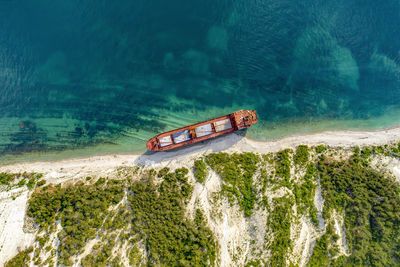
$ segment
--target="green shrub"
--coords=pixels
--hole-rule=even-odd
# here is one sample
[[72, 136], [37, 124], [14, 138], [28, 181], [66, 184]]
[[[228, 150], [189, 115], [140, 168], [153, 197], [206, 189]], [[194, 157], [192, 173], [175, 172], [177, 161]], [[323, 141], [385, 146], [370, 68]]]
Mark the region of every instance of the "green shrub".
[[308, 146], [304, 145], [299, 145], [296, 150], [296, 152], [294, 156], [294, 163], [297, 165], [303, 164], [307, 163], [309, 159], [309, 155]]
[[313, 223], [316, 224], [318, 223], [317, 216], [317, 212], [316, 208], [314, 204], [314, 199], [316, 187], [317, 173], [315, 165], [316, 164], [310, 163], [307, 167], [306, 173], [300, 185], [295, 184], [293, 191], [297, 205], [297, 209], [300, 214], [307, 215], [309, 214]]
[[29, 190], [33, 188], [35, 186], [36, 182], [36, 178], [34, 177], [30, 179], [27, 184], [26, 184]]
[[265, 261], [263, 260], [258, 259], [256, 260], [251, 260], [251, 261], [246, 263], [245, 266], [246, 267], [256, 267], [265, 266]]
[[129, 264], [132, 266], [139, 266], [140, 263], [142, 259], [142, 254], [141, 256], [139, 249], [135, 246], [129, 251], [128, 257], [129, 261]]
[[[345, 214], [346, 239], [351, 253], [348, 258], [340, 258], [342, 265], [361, 266], [400, 266], [400, 260], [399, 244], [400, 236], [400, 186], [391, 178], [385, 176], [384, 174], [365, 166], [359, 159], [360, 155], [356, 154], [350, 160], [346, 161], [335, 162], [326, 160], [321, 160], [318, 165], [318, 169], [321, 180], [321, 185], [325, 202], [324, 213], [329, 214], [330, 210], [334, 209], [344, 210]], [[328, 253], [323, 253], [315, 260], [323, 262]]]
[[207, 166], [203, 160], [204, 159], [199, 159], [201, 160], [196, 160], [194, 163], [194, 176], [199, 183], [204, 183], [205, 180], [208, 174], [208, 171]]
[[327, 151], [327, 147], [324, 145], [319, 145], [315, 147], [316, 154], [317, 153], [319, 154], [325, 151], [326, 149]]
[[37, 236], [36, 239], [36, 241], [38, 241], [40, 247], [43, 248], [45, 244], [48, 240], [48, 238]]
[[385, 151], [385, 149], [381, 146], [377, 146], [375, 149], [378, 154], [383, 154]]
[[1, 184], [8, 185], [13, 181], [14, 181], [16, 176], [15, 174], [1, 173], [0, 174], [0, 186]]
[[6, 262], [4, 266], [7, 267], [22, 267], [29, 266], [29, 261], [30, 263], [31, 258], [29, 255], [33, 250], [33, 248], [31, 247], [21, 252], [20, 252], [10, 260]]
[[[184, 168], [180, 168], [171, 173], [167, 167], [157, 173], [162, 180], [160, 184], [154, 183], [151, 178], [155, 172], [144, 172], [140, 180], [131, 180], [131, 184], [126, 188], [129, 193], [127, 204], [120, 206], [118, 211], [108, 211], [107, 207], [102, 207], [98, 213], [101, 218], [107, 217], [104, 224], [96, 226], [96, 229], [105, 229], [102, 238], [108, 241], [93, 246], [93, 252], [82, 259], [83, 266], [105, 266], [109, 264], [118, 266], [120, 262], [119, 254], [113, 257], [112, 251], [117, 239], [116, 234], [110, 234], [126, 226], [126, 232], [120, 235], [120, 240], [128, 239], [133, 246], [128, 253], [128, 258], [131, 265], [146, 264], [147, 259], [150, 265], [163, 266], [205, 266], [214, 265], [216, 254], [216, 245], [211, 230], [206, 226], [203, 214], [198, 209], [194, 221], [186, 219], [185, 206], [191, 197], [192, 187], [188, 182], [187, 176], [188, 170]], [[113, 195], [110, 186], [116, 186], [122, 193], [125, 187], [114, 180], [109, 180], [106, 186], [82, 186], [88, 189], [105, 190]], [[68, 221], [63, 227], [63, 231], [67, 232], [69, 228], [73, 229], [76, 222], [67, 223], [76, 217], [75, 211], [68, 217]], [[62, 249], [71, 256], [80, 253], [81, 247], [69, 247]], [[137, 243], [143, 239], [148, 257], [143, 259]], [[92, 205], [105, 201], [94, 193], [90, 193]], [[65, 235], [59, 236], [60, 240], [70, 240], [76, 233], [69, 232]], [[81, 218], [80, 225], [92, 224], [86, 218]], [[86, 236], [85, 240], [93, 238], [97, 232], [93, 231], [91, 236]], [[61, 263], [68, 264], [69, 258], [63, 257]], [[86, 244], [81, 239], [74, 244]], [[76, 192], [78, 197], [82, 192]], [[75, 204], [75, 198], [71, 198]], [[76, 206], [72, 209], [76, 211]], [[69, 208], [66, 212], [70, 213]], [[81, 207], [82, 203], [77, 205]], [[102, 214], [101, 211], [107, 212]]]
[[[160, 184], [159, 188], [150, 183], [140, 181], [136, 182], [129, 188], [134, 194], [128, 196], [130, 207], [132, 211], [132, 234], [136, 234], [142, 239], [146, 240], [146, 249], [148, 253], [149, 260], [157, 265], [172, 266], [182, 265], [203, 266], [214, 265], [216, 253], [214, 238], [211, 231], [205, 226], [203, 215], [197, 210], [195, 219], [193, 223], [185, 218], [185, 204], [188, 200], [190, 196], [187, 192], [192, 190], [191, 186], [183, 179], [178, 180], [175, 176], [181, 172], [170, 173], [163, 171], [162, 176], [165, 180]], [[132, 251], [133, 255], [137, 255], [137, 251]], [[137, 259], [137, 257], [131, 255], [131, 258]]]
[[37, 182], [36, 186], [39, 187], [44, 185], [45, 183], [46, 185], [46, 181], [45, 180], [41, 180]]
[[175, 170], [175, 176], [177, 180], [181, 182], [186, 183], [188, 180], [186, 176], [187, 175], [189, 171], [188, 169], [183, 167], [184, 168], [179, 168]]
[[290, 190], [292, 187], [290, 180], [291, 176], [290, 171], [291, 170], [290, 155], [293, 151], [290, 149], [287, 149], [280, 151], [276, 154], [277, 158], [275, 166], [275, 173], [278, 177], [283, 178], [283, 180], [282, 185], [288, 187]]
[[[27, 184], [28, 188], [31, 189], [33, 188], [37, 180], [41, 178], [43, 175], [39, 173], [40, 174], [33, 173], [29, 173], [23, 172], [25, 173], [0, 173], [0, 185], [14, 185], [15, 179], [18, 177], [22, 177], [22, 180], [18, 182], [17, 186], [21, 187], [22, 186], [26, 184]], [[28, 183], [26, 183], [26, 180], [28, 180]]]
[[[88, 239], [94, 238], [97, 231], [101, 227], [103, 220], [103, 215], [111, 205], [114, 205], [121, 201], [124, 192], [120, 181], [110, 181], [110, 185], [104, 187], [101, 185], [85, 185], [81, 184], [62, 188], [59, 186], [46, 186], [39, 189], [33, 193], [31, 198], [28, 203], [28, 209], [27, 214], [35, 219], [35, 222], [45, 229], [51, 232], [54, 227], [56, 218], [61, 220], [62, 231], [57, 235], [61, 242], [60, 246], [58, 247], [59, 259], [61, 263], [68, 265], [70, 256], [77, 254], [80, 249], [85, 246]], [[44, 242], [40, 237], [38, 242]]]
[[167, 174], [168, 174], [170, 170], [168, 167], [164, 167], [166, 168], [161, 169], [158, 174], [158, 177], [163, 177]]
[[361, 157], [365, 159], [369, 158], [372, 154], [372, 150], [369, 149], [369, 147], [364, 147], [361, 151]]
[[237, 201], [239, 205], [244, 211], [245, 217], [251, 216], [255, 203], [257, 197], [253, 187], [253, 176], [257, 169], [257, 164], [260, 160], [259, 156], [253, 153], [249, 153], [234, 154], [230, 155], [226, 153], [214, 153], [209, 155], [206, 159], [207, 163], [219, 174], [224, 182], [222, 193], [228, 196], [232, 199], [234, 197]]
[[309, 266], [330, 266], [330, 261], [328, 251], [328, 239], [327, 234], [324, 234], [324, 235], [317, 239], [314, 248], [313, 247], [313, 252], [309, 260], [308, 265]]
[[273, 233], [273, 239], [267, 248], [271, 251], [271, 255], [269, 260], [273, 266], [286, 266], [287, 252], [291, 250], [292, 244], [290, 237], [290, 232], [292, 213], [292, 207], [294, 203], [289, 198], [283, 197], [282, 198], [274, 199], [274, 208], [272, 212], [268, 217], [267, 225]]
[[266, 162], [270, 164], [274, 164], [275, 160], [274, 159], [274, 154], [272, 152], [268, 152], [270, 153], [264, 154], [263, 153], [262, 157]]
[[98, 186], [104, 184], [106, 181], [107, 180], [103, 177], [101, 177], [96, 181], [95, 185]]
[[19, 181], [17, 185], [19, 186], [17, 187], [21, 187], [25, 185], [26, 184], [26, 180], [24, 179], [23, 179]]

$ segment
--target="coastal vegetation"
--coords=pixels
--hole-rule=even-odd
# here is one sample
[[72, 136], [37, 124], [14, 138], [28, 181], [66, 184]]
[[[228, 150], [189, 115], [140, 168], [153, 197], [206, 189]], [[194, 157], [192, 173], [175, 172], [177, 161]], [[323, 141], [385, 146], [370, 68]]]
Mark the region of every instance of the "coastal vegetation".
[[30, 255], [28, 254], [32, 253], [33, 249], [33, 247], [29, 247], [29, 248], [18, 253], [18, 254], [5, 264], [5, 267], [13, 267], [28, 266], [29, 262], [31, 259]]
[[[15, 258], [8, 262], [8, 266], [27, 261], [31, 256], [34, 261], [45, 262], [56, 260], [57, 264], [70, 266], [85, 253], [87, 242], [95, 242], [90, 253], [81, 259], [81, 263], [85, 266], [94, 266], [103, 265], [113, 261], [117, 267], [121, 262], [121, 257], [127, 257], [133, 266], [143, 264], [168, 266], [187, 265], [192, 262], [197, 266], [214, 265], [216, 254], [216, 246], [212, 232], [208, 228], [201, 210], [197, 210], [193, 221], [186, 219], [184, 215], [185, 206], [192, 192], [192, 187], [188, 182], [187, 176], [188, 170], [184, 167], [171, 172], [165, 167], [157, 173], [151, 170], [144, 172], [140, 177], [126, 177], [122, 180], [100, 178], [90, 183], [79, 182], [73, 185], [64, 186], [58, 185], [49, 185], [35, 190], [29, 201], [27, 214], [35, 220], [39, 227], [39, 233], [36, 239], [37, 246], [33, 254], [29, 250], [21, 252]], [[124, 246], [131, 246], [127, 255], [120, 255], [115, 249]], [[142, 245], [148, 253], [145, 260], [139, 249]], [[39, 255], [47, 255], [46, 249], [51, 250], [49, 258], [41, 259]], [[56, 238], [61, 243], [53, 250], [52, 245]], [[161, 179], [162, 183], [156, 184], [155, 179]], [[61, 229], [57, 230], [57, 225], [61, 225]]]
[[[298, 254], [300, 233], [305, 225], [314, 231], [315, 246], [310, 239], [308, 266], [400, 266], [400, 185], [385, 168], [388, 159], [398, 159], [400, 154], [400, 144], [348, 148], [310, 147], [304, 145], [267, 154], [247, 153], [212, 153], [192, 162], [189, 169], [184, 166], [156, 169], [138, 167], [118, 169], [116, 177], [86, 177], [73, 184], [48, 184], [37, 174], [12, 174], [0, 174], [0, 181], [5, 187], [21, 185], [32, 188], [26, 214], [33, 219], [38, 228], [33, 246], [18, 253], [6, 266], [23, 266], [33, 262], [38, 265], [64, 265], [81, 264], [85, 266], [122, 265], [145, 266], [208, 266], [218, 265], [221, 259], [221, 246], [236, 246], [228, 248], [233, 265], [260, 266], [290, 266], [299, 264], [302, 255]], [[215, 174], [221, 183], [209, 200], [210, 206], [200, 204], [198, 197], [193, 193], [195, 181], [204, 184], [215, 178]], [[226, 238], [232, 238], [228, 231], [248, 231], [246, 235], [234, 234], [242, 239], [223, 243], [214, 225], [221, 225], [228, 216], [228, 230]], [[238, 208], [237, 221], [227, 214], [234, 205]], [[188, 178], [191, 170], [196, 181]]]
[[239, 205], [243, 210], [246, 217], [251, 216], [256, 200], [256, 194], [253, 185], [253, 177], [257, 169], [257, 164], [260, 160], [259, 156], [253, 153], [248, 153], [234, 154], [230, 155], [226, 153], [213, 153], [206, 158], [206, 162], [219, 174], [224, 182], [222, 185], [222, 194], [226, 195], [231, 201], [236, 200]]
[[198, 160], [194, 161], [194, 166], [193, 170], [195, 178], [196, 178], [197, 182], [201, 183], [205, 183], [204, 182], [208, 174], [208, 168], [206, 164], [203, 159]]
[[186, 175], [188, 171], [185, 167], [172, 172], [160, 171], [159, 175], [163, 180], [158, 188], [152, 182], [144, 181], [134, 182], [128, 189], [133, 193], [128, 195], [129, 205], [132, 211], [132, 226], [131, 233], [134, 233], [140, 240], [145, 240], [148, 253], [149, 260], [167, 266], [187, 266], [191, 265], [198, 266], [214, 265], [216, 253], [216, 247], [213, 235], [206, 225], [201, 210], [197, 210], [194, 221], [187, 220], [184, 215], [185, 205], [192, 192], [192, 186], [188, 184]]
[[318, 171], [321, 178], [321, 184], [325, 200], [324, 217], [329, 218], [333, 210], [344, 212], [347, 243], [351, 254], [347, 257], [334, 258], [335, 254], [330, 249], [330, 244], [336, 240], [332, 235], [332, 231], [328, 231], [318, 242], [317, 249], [312, 258], [312, 262], [326, 262], [335, 265], [370, 266], [398, 266], [400, 262], [399, 242], [400, 238], [400, 185], [390, 177], [369, 167], [366, 163], [367, 153], [356, 149], [354, 155], [347, 161], [333, 161], [323, 157], [318, 164]]
[[22, 173], [0, 173], [0, 186], [5, 186], [7, 190], [18, 187], [22, 187], [26, 185], [29, 190], [34, 188], [36, 186], [41, 186], [45, 184], [45, 180], [41, 180], [39, 181], [43, 176], [43, 174], [39, 173], [29, 173], [26, 172]]
[[287, 149], [280, 151], [276, 154], [275, 171], [276, 176], [280, 178], [281, 180], [280, 182], [281, 186], [284, 186], [290, 189], [292, 188], [292, 184], [290, 183], [291, 173], [290, 174], [291, 168], [291, 162], [290, 157], [293, 153], [294, 152], [290, 149]]
[[314, 163], [309, 163], [307, 167], [306, 172], [300, 184], [294, 184], [293, 192], [297, 206], [297, 210], [299, 214], [308, 215], [312, 221], [316, 226], [317, 222], [317, 212], [316, 208], [314, 204], [314, 200], [317, 184], [317, 170]]
[[[56, 226], [55, 221], [59, 219], [62, 229], [57, 236], [61, 243], [57, 248], [58, 259], [60, 264], [71, 265], [70, 257], [79, 254], [80, 250], [85, 246], [87, 241], [94, 238], [98, 230], [102, 227], [104, 218], [109, 207], [116, 204], [121, 201], [124, 194], [121, 184], [123, 182], [116, 180], [111, 180], [106, 186], [101, 184], [87, 185], [80, 183], [73, 186], [63, 187], [59, 186], [47, 186], [35, 192], [30, 199], [27, 214], [35, 219], [35, 222], [40, 225], [40, 229], [47, 232], [47, 236], [55, 231]], [[39, 240], [39, 244], [41, 248], [48, 242]]]
[[271, 266], [286, 266], [287, 253], [289, 252], [292, 247], [292, 241], [290, 238], [290, 230], [292, 219], [292, 206], [294, 205], [293, 200], [287, 197], [280, 198], [274, 199], [274, 208], [272, 212], [268, 218], [267, 225], [270, 228], [273, 238], [268, 247], [271, 252], [271, 256], [268, 261]]
[[294, 156], [293, 160], [296, 165], [304, 164], [308, 162], [309, 158], [309, 155], [308, 146], [304, 145], [299, 145], [296, 150], [296, 152]]

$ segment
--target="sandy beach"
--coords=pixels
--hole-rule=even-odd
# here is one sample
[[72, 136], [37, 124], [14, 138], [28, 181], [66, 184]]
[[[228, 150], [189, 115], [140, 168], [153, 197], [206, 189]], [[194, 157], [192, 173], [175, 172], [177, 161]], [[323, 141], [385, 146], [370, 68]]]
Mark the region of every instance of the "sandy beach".
[[[294, 148], [302, 143], [311, 146], [322, 144], [332, 147], [348, 148], [353, 146], [372, 145], [400, 142], [400, 127], [383, 130], [358, 132], [354, 131], [332, 131], [315, 134], [288, 137], [277, 140], [265, 141], [257, 141], [235, 134], [231, 134], [227, 136], [189, 147], [169, 152], [147, 153], [140, 155], [116, 155], [98, 156], [86, 158], [79, 158], [50, 162], [36, 162], [22, 163], [0, 166], [0, 172], [20, 173], [25, 172], [32, 172], [43, 173], [47, 183], [58, 183], [76, 180], [89, 176], [98, 177], [105, 177], [112, 176], [118, 167], [144, 166], [158, 168], [167, 166], [171, 168], [178, 166], [191, 166], [193, 159], [205, 154], [224, 151], [229, 153], [240, 152], [251, 152], [264, 153], [275, 152], [287, 148]], [[23, 231], [24, 217], [29, 191], [19, 188], [0, 192], [0, 265], [15, 255], [18, 251], [27, 247], [33, 242], [34, 234]]]
[[305, 135], [297, 135], [276, 140], [262, 141], [252, 140], [242, 136], [233, 133], [226, 136], [188, 147], [166, 152], [146, 153], [139, 155], [113, 155], [97, 156], [56, 161], [52, 162], [48, 161], [38, 162], [20, 163], [0, 166], [0, 172], [32, 172], [45, 173], [49, 182], [56, 182], [61, 178], [68, 176], [72, 179], [81, 177], [95, 173], [101, 175], [106, 175], [109, 171], [122, 166], [152, 166], [157, 167], [158, 164], [167, 166], [173, 162], [179, 164], [197, 157], [200, 155], [215, 152], [226, 152], [230, 153], [239, 152], [249, 152], [264, 153], [275, 152], [287, 148], [294, 148], [300, 144], [312, 146], [323, 144], [332, 147], [341, 147], [345, 148], [355, 146], [383, 144], [400, 141], [400, 127], [372, 131], [329, 131], [320, 133]]

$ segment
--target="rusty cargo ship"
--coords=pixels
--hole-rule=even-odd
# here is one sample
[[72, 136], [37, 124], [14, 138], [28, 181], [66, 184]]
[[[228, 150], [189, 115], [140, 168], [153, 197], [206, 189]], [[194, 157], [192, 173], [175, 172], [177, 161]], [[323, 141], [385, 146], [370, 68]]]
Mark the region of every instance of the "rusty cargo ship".
[[258, 120], [255, 110], [241, 110], [230, 114], [216, 118], [194, 124], [166, 132], [160, 134], [150, 139], [147, 143], [147, 149], [153, 151], [164, 151], [184, 146], [206, 140], [230, 133], [235, 131], [244, 129], [256, 123]]

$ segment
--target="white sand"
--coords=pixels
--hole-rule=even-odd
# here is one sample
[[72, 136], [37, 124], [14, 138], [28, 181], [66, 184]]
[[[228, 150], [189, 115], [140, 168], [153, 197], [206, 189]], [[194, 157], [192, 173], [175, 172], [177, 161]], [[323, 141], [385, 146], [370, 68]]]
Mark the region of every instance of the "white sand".
[[[28, 192], [17, 189], [7, 192], [0, 192], [0, 267], [6, 261], [22, 250], [28, 247], [33, 242], [34, 234], [30, 233], [26, 233], [23, 231], [25, 212], [28, 196]], [[11, 199], [14, 194], [15, 200]]]
[[331, 131], [308, 135], [301, 135], [268, 141], [256, 141], [234, 134], [230, 134], [224, 137], [191, 146], [168, 152], [157, 152], [152, 154], [134, 155], [116, 155], [98, 156], [86, 158], [80, 158], [50, 162], [34, 162], [13, 164], [0, 167], [0, 172], [17, 172], [30, 171], [45, 173], [49, 182], [57, 182], [63, 180], [63, 178], [76, 178], [93, 174], [98, 174], [106, 176], [116, 168], [122, 166], [132, 166], [136, 165], [149, 166], [156, 166], [160, 164], [167, 166], [173, 163], [178, 164], [188, 161], [197, 157], [202, 154], [224, 151], [229, 152], [257, 152], [262, 153], [275, 152], [287, 148], [293, 148], [300, 144], [313, 145], [323, 144], [333, 147], [346, 147], [366, 145], [374, 145], [400, 141], [400, 127], [377, 131], [367, 131], [363, 132], [351, 131]]
[[[172, 168], [179, 166], [190, 166], [192, 160], [203, 154], [222, 151], [231, 152], [258, 152], [262, 153], [275, 152], [285, 148], [293, 148], [299, 144], [314, 145], [324, 144], [333, 147], [349, 147], [357, 145], [373, 145], [400, 141], [400, 127], [378, 131], [361, 132], [349, 131], [334, 131], [315, 134], [289, 137], [277, 140], [267, 141], [254, 141], [235, 134], [230, 134], [224, 137], [171, 152], [159, 152], [151, 154], [135, 155], [111, 155], [72, 159], [53, 162], [37, 162], [23, 163], [1, 166], [0, 172], [34, 172], [43, 173], [48, 183], [58, 183], [81, 178], [86, 176], [105, 177], [115, 172], [116, 168], [123, 166], [133, 166], [137, 165], [157, 167], [168, 166]], [[28, 193], [25, 188], [25, 191], [19, 192], [19, 196], [13, 201], [10, 192], [0, 192], [0, 265], [17, 253], [18, 249], [22, 249], [32, 243], [33, 235], [22, 231]], [[400, 175], [400, 167], [398, 166], [394, 169], [395, 174]], [[207, 203], [202, 196], [200, 200], [205, 207]], [[224, 227], [227, 232], [231, 229], [227, 223]], [[305, 230], [302, 234], [306, 237], [309, 233]], [[226, 223], [227, 214], [224, 214], [223, 218]], [[308, 242], [309, 238], [304, 238], [304, 243]], [[222, 253], [227, 252], [222, 246]], [[303, 248], [298, 248], [300, 255]], [[199, 196], [203, 188], [199, 189]]]

